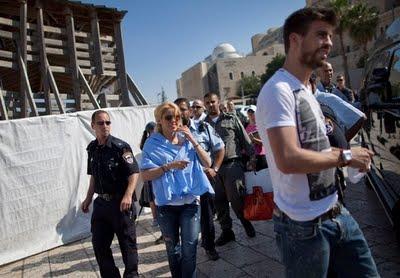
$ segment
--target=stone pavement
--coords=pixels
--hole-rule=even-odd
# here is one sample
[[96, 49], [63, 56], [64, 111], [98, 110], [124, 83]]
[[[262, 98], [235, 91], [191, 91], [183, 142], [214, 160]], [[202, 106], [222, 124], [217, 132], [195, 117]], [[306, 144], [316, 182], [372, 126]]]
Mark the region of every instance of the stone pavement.
[[[199, 248], [197, 257], [198, 277], [227, 277], [231, 278], [238, 277], [283, 277], [283, 267], [279, 261], [279, 256], [274, 238], [273, 225], [271, 221], [259, 222], [254, 222], [257, 233], [255, 238], [249, 239], [237, 221], [233, 221], [237, 240], [218, 249], [221, 257], [218, 261], [209, 261], [203, 250]], [[359, 223], [370, 245], [380, 273], [382, 277], [400, 277], [400, 253], [391, 227], [372, 189], [367, 187], [362, 183], [353, 185], [349, 184], [346, 194], [346, 205]], [[100, 277], [89, 237], [73, 243], [0, 267], [0, 277]], [[139, 256], [139, 270], [142, 277], [170, 277], [164, 244], [155, 245], [154, 241], [159, 237], [160, 232], [151, 226], [151, 218], [149, 214], [140, 216], [137, 228]], [[123, 263], [117, 242], [113, 241], [113, 249], [116, 263], [123, 272]], [[217, 224], [217, 236], [221, 233]]]

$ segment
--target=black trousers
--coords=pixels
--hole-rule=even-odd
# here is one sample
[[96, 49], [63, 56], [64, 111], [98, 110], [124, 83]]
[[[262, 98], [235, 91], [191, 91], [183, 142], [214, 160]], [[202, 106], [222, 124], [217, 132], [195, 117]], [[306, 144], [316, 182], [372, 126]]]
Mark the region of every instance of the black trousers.
[[100, 273], [102, 277], [121, 277], [118, 269], [115, 264], [111, 249], [110, 247], [115, 233], [118, 239], [119, 244], [125, 266], [125, 271], [123, 277], [138, 277], [138, 257], [136, 239], [136, 231], [134, 222], [136, 215], [135, 206], [132, 204], [132, 210], [121, 212], [119, 208], [120, 204], [120, 200], [115, 200], [107, 201], [98, 197], [94, 202], [91, 222], [92, 242], [96, 259], [100, 269]]
[[201, 233], [202, 243], [202, 247], [207, 250], [211, 250], [215, 249], [215, 234], [214, 219], [213, 221], [214, 215], [214, 200], [213, 195], [207, 192], [200, 196], [201, 219], [200, 217]]

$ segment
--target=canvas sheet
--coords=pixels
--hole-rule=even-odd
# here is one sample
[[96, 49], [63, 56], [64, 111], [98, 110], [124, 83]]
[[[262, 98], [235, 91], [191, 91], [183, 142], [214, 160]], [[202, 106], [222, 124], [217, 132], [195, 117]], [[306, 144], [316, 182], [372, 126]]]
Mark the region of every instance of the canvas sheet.
[[[94, 139], [94, 134], [90, 124], [90, 119], [93, 111], [83, 111], [69, 114], [37, 117], [8, 121], [0, 121], [0, 265], [20, 259], [64, 244], [90, 235], [90, 220], [91, 214], [83, 214], [80, 209], [80, 204], [85, 198], [90, 178], [87, 174], [87, 157], [86, 148], [89, 142]], [[112, 128], [112, 134], [130, 144], [135, 155], [139, 159], [140, 153], [139, 144], [146, 123], [154, 120], [153, 112], [155, 107], [147, 106], [145, 107], [130, 107], [105, 109], [111, 114]]]

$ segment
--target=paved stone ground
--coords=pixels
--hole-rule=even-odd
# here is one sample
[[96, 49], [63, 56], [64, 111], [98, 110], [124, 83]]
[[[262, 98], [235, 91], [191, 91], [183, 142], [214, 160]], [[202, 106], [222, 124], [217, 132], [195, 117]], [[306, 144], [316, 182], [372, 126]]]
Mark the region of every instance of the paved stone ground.
[[[203, 250], [199, 248], [197, 257], [198, 277], [283, 277], [283, 267], [279, 261], [278, 251], [275, 243], [272, 222], [268, 221], [254, 223], [257, 233], [256, 238], [248, 239], [237, 220], [233, 223], [237, 241], [228, 244], [218, 249], [221, 259], [215, 262], [208, 260]], [[390, 225], [372, 189], [367, 188], [364, 184], [360, 183], [354, 185], [350, 184], [346, 192], [346, 204], [360, 225], [370, 245], [380, 273], [382, 277], [400, 277], [400, 252]], [[89, 237], [85, 239], [0, 267], [0, 277], [100, 277]], [[151, 227], [151, 218], [149, 214], [140, 217], [137, 228], [139, 256], [140, 263], [139, 270], [142, 277], [170, 277], [164, 244], [155, 245], [154, 240], [159, 237], [160, 233], [157, 229]], [[123, 273], [123, 267], [122, 259], [116, 240], [113, 245], [114, 256], [117, 264]], [[217, 224], [217, 236], [220, 232]]]

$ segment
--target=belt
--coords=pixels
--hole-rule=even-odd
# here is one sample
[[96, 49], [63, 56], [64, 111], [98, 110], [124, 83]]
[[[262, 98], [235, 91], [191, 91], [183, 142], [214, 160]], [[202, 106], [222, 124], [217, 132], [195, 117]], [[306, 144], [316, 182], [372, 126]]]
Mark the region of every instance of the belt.
[[111, 194], [105, 193], [103, 194], [98, 194], [98, 198], [99, 197], [104, 200], [109, 201], [113, 200], [115, 197], [116, 196]]
[[[333, 219], [341, 213], [343, 206], [340, 202], [337, 202], [331, 209], [319, 216], [312, 220], [313, 221], [317, 222], [321, 221], [322, 222], [329, 219]], [[290, 217], [288, 216], [283, 212], [275, 205], [273, 212], [274, 215], [278, 217], [286, 217], [290, 219]]]
[[222, 164], [226, 164], [234, 162], [240, 162], [242, 161], [241, 158], [237, 157], [233, 157], [235, 158], [230, 158], [223, 161]]

